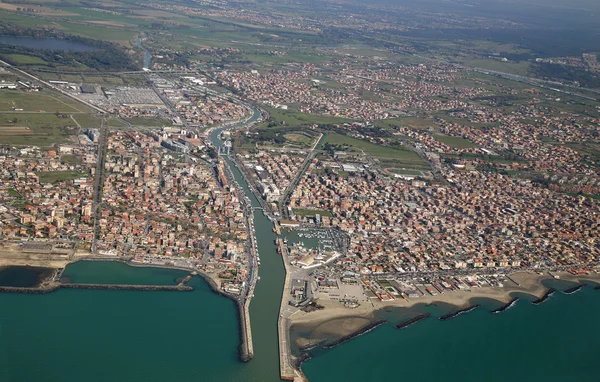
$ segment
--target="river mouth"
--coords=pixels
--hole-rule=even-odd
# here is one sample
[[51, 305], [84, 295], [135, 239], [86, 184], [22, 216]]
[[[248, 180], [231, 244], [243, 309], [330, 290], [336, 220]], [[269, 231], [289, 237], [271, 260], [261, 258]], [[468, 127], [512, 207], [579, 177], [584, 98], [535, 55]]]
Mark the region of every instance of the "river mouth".
[[0, 36], [0, 44], [18, 46], [33, 49], [37, 49], [57, 51], [73, 51], [77, 52], [92, 51], [96, 49], [95, 47], [79, 42], [71, 41], [66, 39], [48, 38], [38, 38], [15, 36]]
[[56, 269], [50, 268], [23, 266], [10, 266], [6, 267], [0, 267], [0, 286], [7, 287], [15, 287], [30, 288], [39, 286], [42, 282], [50, 277], [54, 274], [55, 270]]

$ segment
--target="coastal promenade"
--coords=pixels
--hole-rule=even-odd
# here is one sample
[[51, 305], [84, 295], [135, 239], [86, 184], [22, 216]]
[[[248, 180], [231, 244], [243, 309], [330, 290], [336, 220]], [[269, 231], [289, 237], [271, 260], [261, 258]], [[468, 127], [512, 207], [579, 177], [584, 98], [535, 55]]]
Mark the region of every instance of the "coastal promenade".
[[280, 367], [280, 378], [284, 380], [303, 381], [304, 379], [297, 370], [293, 367], [293, 363], [291, 359], [291, 352], [289, 334], [289, 319], [284, 316], [284, 311], [288, 301], [288, 295], [291, 288], [291, 277], [289, 260], [287, 256], [287, 249], [281, 238], [277, 238], [277, 244], [281, 251], [286, 273], [280, 308], [280, 314], [278, 320], [279, 355]]

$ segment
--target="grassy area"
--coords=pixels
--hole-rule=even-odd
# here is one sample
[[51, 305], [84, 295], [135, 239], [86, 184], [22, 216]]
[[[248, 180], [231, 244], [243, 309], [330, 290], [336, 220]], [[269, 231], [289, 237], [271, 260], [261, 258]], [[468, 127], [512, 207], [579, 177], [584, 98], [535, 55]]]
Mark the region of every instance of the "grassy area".
[[101, 127], [101, 124], [102, 118], [98, 117], [88, 114], [77, 114], [79, 115], [74, 115], [73, 118], [80, 124], [82, 129], [91, 128], [96, 128], [96, 129]]
[[374, 125], [379, 127], [386, 128], [390, 128], [394, 126], [404, 126], [415, 129], [419, 130], [423, 130], [435, 126], [434, 122], [431, 118], [407, 117], [401, 117], [399, 118], [395, 118], [379, 120], [374, 121]]
[[[278, 126], [286, 127], [295, 127], [311, 125], [315, 124], [319, 125], [334, 124], [339, 124], [351, 121], [347, 119], [339, 117], [319, 115], [315, 114], [309, 114], [280, 109], [266, 108], [269, 112], [272, 120], [277, 126], [273, 127], [274, 129]], [[267, 122], [260, 127], [265, 129], [268, 124]]]
[[423, 172], [418, 170], [414, 170], [402, 169], [391, 168], [387, 170], [393, 173], [401, 175], [406, 175], [423, 176]]
[[306, 146], [310, 146], [314, 143], [315, 137], [310, 137], [304, 134], [294, 132], [292, 133], [283, 134], [286, 139], [286, 140], [292, 143]]
[[13, 111], [16, 109], [22, 109], [23, 112], [40, 112], [40, 111], [52, 113], [58, 112], [61, 113], [73, 113], [86, 112], [85, 107], [63, 96], [49, 92], [30, 93], [17, 90], [0, 90], [0, 112], [5, 111]]
[[332, 216], [332, 214], [330, 211], [318, 209], [310, 209], [294, 208], [293, 211], [295, 215], [303, 217], [314, 217], [317, 213], [321, 216]]
[[170, 120], [155, 118], [133, 117], [131, 118], [124, 118], [124, 120], [132, 124], [132, 125], [147, 126], [154, 126], [158, 127], [165, 126], [170, 126], [173, 124]]
[[435, 134], [434, 137], [439, 141], [453, 148], [461, 149], [472, 148], [477, 147], [477, 145], [470, 141], [461, 137], [457, 137], [444, 135], [440, 134]]
[[53, 171], [49, 172], [39, 172], [36, 174], [39, 178], [39, 183], [53, 183], [63, 181], [76, 179], [82, 177], [89, 176], [85, 173], [80, 171]]
[[33, 56], [18, 54], [6, 54], [2, 55], [4, 57], [8, 60], [13, 62], [19, 65], [46, 65], [47, 63], [46, 61], [40, 58]]
[[593, 144], [583, 143], [570, 143], [572, 144], [567, 144], [566, 146], [580, 153], [580, 154], [587, 155], [595, 159], [596, 160], [600, 160], [600, 145], [598, 145], [594, 146]]
[[81, 163], [81, 157], [76, 155], [62, 155], [60, 159], [61, 161], [61, 163], [70, 164], [76, 165]]
[[384, 146], [380, 146], [369, 142], [357, 139], [344, 135], [328, 132], [325, 137], [321, 142], [319, 146], [322, 149], [325, 144], [341, 145], [346, 147], [345, 151], [349, 151], [361, 153], [376, 157], [392, 158], [395, 159], [409, 167], [412, 164], [422, 166], [426, 163], [415, 153], [407, 149]]
[[79, 129], [71, 118], [61, 118], [52, 113], [42, 114], [20, 113], [10, 113], [4, 114], [0, 113], [0, 143], [16, 145], [33, 145], [43, 147], [48, 147], [54, 144], [67, 141], [69, 137], [77, 133]]
[[127, 125], [123, 122], [121, 120], [114, 118], [112, 118], [108, 120], [108, 126], [113, 127], [126, 127]]

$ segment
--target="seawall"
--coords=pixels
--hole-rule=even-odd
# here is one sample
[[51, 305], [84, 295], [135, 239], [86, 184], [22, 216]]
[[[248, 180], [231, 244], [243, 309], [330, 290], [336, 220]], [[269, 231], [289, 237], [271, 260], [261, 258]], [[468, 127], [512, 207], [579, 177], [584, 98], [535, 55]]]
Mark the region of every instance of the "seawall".
[[179, 285], [138, 285], [116, 284], [67, 284], [56, 283], [37, 288], [4, 287], [0, 287], [0, 293], [11, 293], [34, 294], [41, 294], [50, 293], [62, 288], [67, 289], [83, 289], [106, 290], [126, 290], [149, 291], [192, 291], [195, 289], [191, 286]]
[[284, 317], [284, 310], [287, 303], [287, 296], [291, 288], [291, 278], [289, 261], [287, 255], [287, 249], [281, 238], [277, 238], [277, 243], [281, 250], [280, 251], [283, 259], [286, 275], [282, 295], [282, 299], [280, 307], [280, 314], [278, 320], [279, 355], [280, 365], [280, 378], [283, 380], [289, 380], [304, 379], [296, 368], [291, 359], [291, 352], [289, 334], [289, 327], [290, 325], [288, 317]]

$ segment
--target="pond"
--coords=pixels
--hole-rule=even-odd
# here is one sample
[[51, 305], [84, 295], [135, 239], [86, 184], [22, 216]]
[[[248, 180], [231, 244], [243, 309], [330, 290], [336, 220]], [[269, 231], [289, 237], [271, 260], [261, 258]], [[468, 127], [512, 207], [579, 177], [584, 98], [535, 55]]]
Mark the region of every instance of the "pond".
[[34, 49], [45, 49], [61, 51], [79, 51], [77, 52], [95, 50], [95, 47], [78, 42], [68, 40], [51, 38], [35, 38], [29, 37], [7, 36], [0, 36], [0, 44], [21, 46]]

